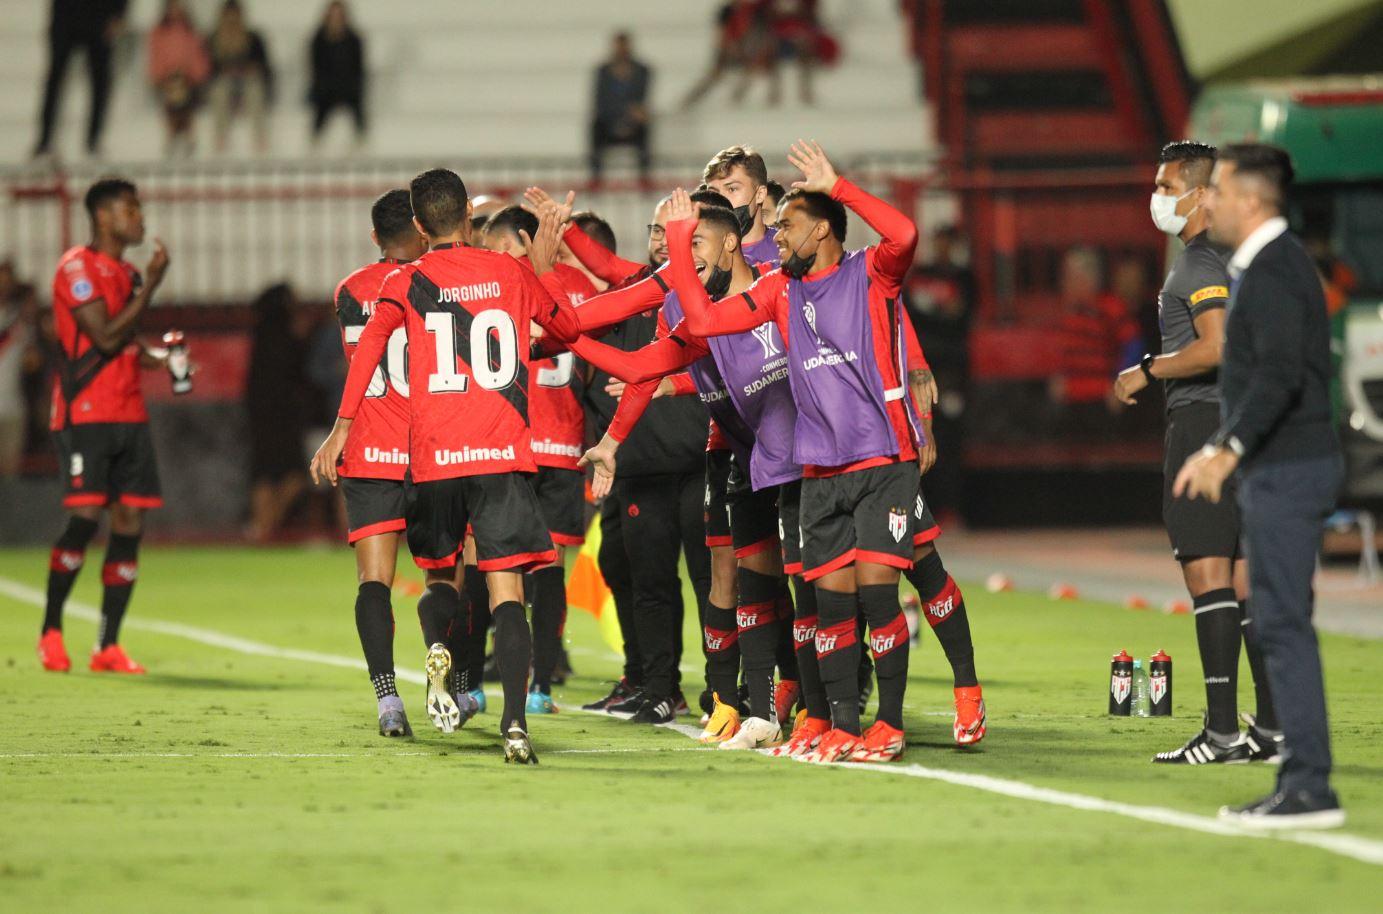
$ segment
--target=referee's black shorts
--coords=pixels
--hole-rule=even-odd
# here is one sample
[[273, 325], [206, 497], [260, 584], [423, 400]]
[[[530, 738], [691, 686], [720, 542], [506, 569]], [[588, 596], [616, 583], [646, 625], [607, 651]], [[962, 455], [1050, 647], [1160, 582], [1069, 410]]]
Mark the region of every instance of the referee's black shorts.
[[1172, 498], [1172, 487], [1178, 473], [1187, 459], [1201, 448], [1214, 436], [1220, 424], [1219, 405], [1213, 402], [1200, 402], [1177, 407], [1169, 412], [1165, 443], [1163, 502], [1163, 517], [1174, 555], [1180, 561], [1209, 557], [1237, 558], [1240, 554], [1240, 518], [1235, 489], [1237, 484], [1234, 476], [1227, 479], [1219, 502], [1215, 505], [1205, 499]]

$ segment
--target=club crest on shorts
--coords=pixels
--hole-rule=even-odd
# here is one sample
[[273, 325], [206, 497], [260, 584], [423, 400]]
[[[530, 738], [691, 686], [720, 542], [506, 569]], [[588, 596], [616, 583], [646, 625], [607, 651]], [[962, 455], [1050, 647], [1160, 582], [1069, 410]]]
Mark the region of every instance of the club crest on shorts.
[[908, 522], [907, 513], [901, 508], [895, 507], [890, 509], [889, 518], [889, 530], [896, 542], [901, 542], [907, 531], [907, 526]]

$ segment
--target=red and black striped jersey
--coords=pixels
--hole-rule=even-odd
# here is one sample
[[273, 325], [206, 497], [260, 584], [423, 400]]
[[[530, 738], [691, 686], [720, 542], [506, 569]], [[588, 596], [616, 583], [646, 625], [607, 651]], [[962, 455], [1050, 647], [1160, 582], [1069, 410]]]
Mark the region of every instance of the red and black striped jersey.
[[52, 284], [54, 331], [60, 348], [52, 399], [51, 430], [60, 430], [71, 424], [148, 422], [148, 416], [140, 384], [139, 349], [132, 343], [113, 356], [102, 353], [79, 327], [72, 312], [93, 302], [102, 301], [107, 317], [114, 318], [126, 305], [143, 280], [134, 266], [88, 246], [71, 247], [60, 259]]
[[[584, 370], [570, 351], [555, 356], [534, 360], [530, 393], [533, 460], [537, 465], [575, 470], [584, 449], [585, 415], [581, 400]], [[575, 307], [598, 292], [584, 273], [570, 266], [558, 263], [539, 279], [555, 299], [561, 297]]]
[[403, 265], [386, 278], [351, 365], [340, 410], [342, 418], [354, 418], [389, 338], [396, 328], [405, 327], [409, 355], [410, 473], [415, 482], [494, 473], [536, 471], [530, 445], [530, 320], [559, 342], [569, 343], [579, 332], [575, 313], [568, 301], [554, 300], [530, 269], [509, 255], [447, 243], [435, 247], [413, 263]]
[[[340, 474], [348, 477], [402, 480], [408, 467], [409, 420], [406, 331], [401, 326], [390, 335], [386, 348], [377, 363], [354, 422], [341, 462]], [[383, 259], [356, 270], [338, 285], [334, 299], [348, 365], [354, 355], [369, 317], [373, 313], [383, 280], [403, 262]]]

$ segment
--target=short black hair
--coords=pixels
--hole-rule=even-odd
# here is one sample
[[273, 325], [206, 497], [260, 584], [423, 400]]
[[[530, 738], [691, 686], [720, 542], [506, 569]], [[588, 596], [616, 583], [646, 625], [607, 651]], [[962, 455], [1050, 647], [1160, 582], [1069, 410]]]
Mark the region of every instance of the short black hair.
[[413, 213], [427, 234], [434, 237], [447, 235], [456, 231], [466, 217], [468, 194], [462, 179], [453, 171], [446, 169], [432, 169], [417, 175], [410, 183], [410, 197]]
[[782, 184], [775, 180], [769, 179], [764, 185], [767, 189], [767, 195], [773, 206], [777, 206], [787, 191]]
[[584, 233], [603, 247], [612, 252], [617, 250], [616, 237], [612, 228], [607, 221], [594, 212], [588, 210], [573, 213], [570, 221], [581, 229]]
[[845, 206], [828, 194], [816, 191], [807, 191], [800, 188], [794, 188], [785, 194], [779, 206], [792, 202], [800, 202], [812, 218], [827, 221], [832, 234], [839, 242], [844, 243], [847, 231], [848, 219]]
[[493, 213], [486, 222], [484, 228], [486, 232], [504, 231], [513, 235], [521, 240], [520, 230], [527, 232], [530, 239], [536, 236], [540, 222], [536, 215], [517, 204], [511, 204]]
[[97, 210], [127, 194], [137, 195], [137, 189], [134, 183], [126, 179], [118, 177], [104, 177], [92, 184], [85, 195], [84, 204], [89, 216], [94, 218]]
[[1219, 161], [1235, 164], [1237, 175], [1252, 175], [1264, 181], [1273, 199], [1266, 201], [1280, 209], [1285, 199], [1288, 186], [1294, 178], [1294, 169], [1289, 152], [1280, 147], [1268, 144], [1245, 143], [1229, 145], [1220, 150]]
[[388, 191], [376, 199], [371, 209], [372, 227], [380, 243], [385, 244], [401, 240], [416, 231], [413, 225], [413, 213], [408, 190], [399, 188]]
[[1181, 175], [1188, 186], [1207, 186], [1217, 155], [1217, 150], [1215, 146], [1192, 140], [1182, 140], [1168, 143], [1159, 151], [1158, 164], [1181, 163]]
[[700, 203], [704, 206], [717, 206], [732, 210], [734, 210], [729, 200], [724, 196], [718, 192], [708, 189], [698, 189], [689, 195], [692, 202], [696, 203]]
[[738, 220], [733, 211], [726, 207], [703, 204], [700, 209], [698, 221], [708, 223], [727, 233], [732, 234], [738, 238], [742, 237]]

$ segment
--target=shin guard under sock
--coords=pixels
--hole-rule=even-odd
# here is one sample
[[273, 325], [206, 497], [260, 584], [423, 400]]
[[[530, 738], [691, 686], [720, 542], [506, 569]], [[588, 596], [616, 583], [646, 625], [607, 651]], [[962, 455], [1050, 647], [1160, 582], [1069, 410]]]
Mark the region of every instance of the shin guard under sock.
[[902, 730], [902, 707], [906, 689], [909, 654], [909, 632], [906, 619], [900, 610], [897, 585], [863, 585], [859, 591], [859, 603], [870, 628], [869, 643], [874, 660], [875, 674], [878, 685], [878, 701], [877, 718], [892, 727]]
[[776, 662], [777, 633], [780, 622], [778, 616], [781, 579], [740, 567], [737, 572], [739, 599], [736, 622], [751, 715], [766, 720], [774, 718], [773, 690], [773, 675]]
[[953, 671], [953, 686], [959, 688], [978, 685], [972, 636], [963, 596], [958, 586], [946, 571], [938, 551], [934, 549], [919, 559], [905, 575], [918, 593], [922, 606], [922, 613], [940, 643]]
[[100, 647], [104, 648], [118, 642], [120, 627], [129, 604], [138, 574], [138, 551], [140, 539], [139, 533], [131, 535], [111, 533], [102, 571], [103, 593], [98, 641]]
[[538, 569], [531, 574], [532, 588], [533, 685], [541, 692], [550, 695], [553, 671], [557, 663], [561, 646], [560, 635], [566, 603], [565, 568], [558, 566]]
[[1237, 705], [1237, 674], [1242, 633], [1240, 606], [1234, 591], [1229, 588], [1221, 588], [1193, 597], [1196, 633], [1203, 671], [1207, 705], [1207, 728], [1216, 734], [1231, 735], [1238, 732]]
[[525, 704], [527, 693], [529, 667], [532, 659], [532, 640], [523, 605], [515, 601], [508, 601], [497, 606], [493, 611], [495, 634], [495, 652], [503, 688], [503, 711], [500, 727], [502, 735], [514, 722], [526, 730]]
[[70, 516], [66, 527], [51, 551], [46, 603], [42, 631], [55, 628], [61, 631], [63, 611], [67, 599], [83, 564], [86, 550], [98, 530], [98, 522], [81, 517]]
[[833, 727], [855, 735], [860, 735], [858, 673], [860, 650], [857, 628], [857, 594], [826, 590], [818, 586], [816, 590], [819, 621], [815, 638], [816, 654], [830, 710]]

